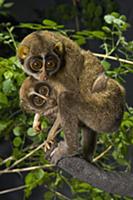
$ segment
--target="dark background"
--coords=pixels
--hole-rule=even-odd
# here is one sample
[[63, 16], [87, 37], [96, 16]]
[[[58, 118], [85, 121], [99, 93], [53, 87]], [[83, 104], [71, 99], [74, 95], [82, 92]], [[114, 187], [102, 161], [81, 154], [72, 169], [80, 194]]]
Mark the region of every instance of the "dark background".
[[[21, 22], [41, 22], [44, 17], [40, 17], [38, 13], [38, 10], [43, 10], [45, 16], [47, 8], [53, 6], [58, 3], [61, 3], [66, 2], [70, 4], [71, 4], [71, 0], [47, 0], [49, 1], [43, 0], [13, 0], [14, 4], [10, 9], [10, 15], [14, 17], [16, 21]], [[126, 15], [127, 19], [127, 20], [131, 25], [131, 26], [125, 34], [128, 41], [129, 40], [133, 40], [133, 1], [131, 0], [113, 0], [118, 3], [118, 9], [120, 13]], [[20, 177], [20, 175], [13, 174], [15, 175], [6, 175], [0, 176], [0, 190], [2, 190], [8, 188], [17, 187], [15, 186], [23, 185], [23, 181]], [[133, 75], [129, 74], [126, 78], [126, 83], [125, 85], [127, 93], [127, 100], [129, 105], [133, 106], [133, 92], [132, 85]], [[0, 200], [23, 200], [22, 197], [22, 191], [18, 192], [11, 193], [4, 195], [0, 195]], [[45, 190], [44, 189], [43, 187], [40, 187], [34, 190], [32, 195], [29, 200], [43, 200], [43, 196], [41, 191]], [[3, 144], [1, 144], [1, 149], [5, 150], [4, 146], [6, 146], [6, 145], [3, 141]], [[11, 2], [13, 1], [9, 0], [5, 2]], [[54, 19], [54, 20], [58, 22], [58, 19]], [[95, 49], [96, 53], [97, 52], [99, 50]], [[69, 22], [68, 21], [67, 26], [69, 26]]]

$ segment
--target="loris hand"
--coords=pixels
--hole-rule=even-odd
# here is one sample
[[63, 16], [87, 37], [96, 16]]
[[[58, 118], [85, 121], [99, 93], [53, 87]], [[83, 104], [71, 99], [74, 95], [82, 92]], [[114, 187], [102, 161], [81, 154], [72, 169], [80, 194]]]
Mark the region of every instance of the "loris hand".
[[45, 152], [50, 149], [51, 145], [54, 144], [56, 135], [58, 134], [57, 129], [59, 128], [60, 124], [60, 117], [59, 113], [58, 113], [55, 121], [53, 125], [48, 134], [48, 136], [44, 144], [44, 150]]
[[44, 147], [44, 152], [48, 152], [46, 151], [50, 150], [52, 144], [54, 144], [54, 138], [49, 139], [51, 138], [46, 138], [48, 139], [44, 142], [44, 146], [43, 149]]
[[58, 143], [58, 147], [57, 147], [51, 152], [50, 157], [50, 162], [54, 164], [58, 164], [56, 163], [61, 159], [65, 157], [69, 157], [76, 156], [78, 155], [78, 157], [80, 153], [78, 149], [78, 151], [72, 151], [74, 152], [70, 151], [70, 150], [65, 142], [66, 141], [62, 141]]

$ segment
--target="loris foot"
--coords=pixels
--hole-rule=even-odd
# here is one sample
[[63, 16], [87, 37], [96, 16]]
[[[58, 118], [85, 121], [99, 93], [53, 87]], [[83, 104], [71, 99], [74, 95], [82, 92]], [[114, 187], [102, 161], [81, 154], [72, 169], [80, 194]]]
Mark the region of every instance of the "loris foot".
[[68, 155], [68, 150], [67, 146], [65, 142], [62, 141], [58, 143], [58, 147], [55, 148], [50, 155], [51, 160], [50, 158], [51, 163], [56, 164], [57, 164], [58, 161], [62, 158]]
[[57, 163], [61, 158], [65, 157], [69, 157], [78, 155], [78, 153], [77, 152], [73, 152], [73, 153], [69, 151], [67, 146], [65, 142], [62, 141], [58, 143], [58, 147], [57, 147], [51, 152], [50, 157], [50, 162], [54, 164], [58, 164]]

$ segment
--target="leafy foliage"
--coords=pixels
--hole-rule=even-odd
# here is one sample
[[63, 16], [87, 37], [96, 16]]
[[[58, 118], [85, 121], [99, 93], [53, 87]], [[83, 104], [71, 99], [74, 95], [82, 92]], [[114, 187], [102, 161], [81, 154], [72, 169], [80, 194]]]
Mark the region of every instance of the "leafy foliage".
[[[53, 6], [50, 6], [50, 5], [45, 8], [42, 8], [41, 12], [40, 10], [38, 10], [36, 11], [39, 18], [42, 18], [47, 17], [52, 20], [57, 19], [59, 23], [64, 24], [65, 24], [67, 28], [69, 26], [74, 27], [78, 30], [81, 26], [90, 30], [96, 29], [98, 30], [101, 26], [103, 22], [103, 17], [105, 14], [113, 12], [117, 8], [117, 4], [112, 0], [101, 0], [100, 3], [96, 0], [84, 0], [80, 1], [76, 0], [73, 0], [68, 3], [62, 2], [55, 2]], [[73, 22], [75, 21], [76, 23]]]
[[11, 2], [6, 3], [5, 0], [0, 0], [0, 15], [6, 16], [7, 14], [8, 16], [8, 12], [9, 10], [8, 9], [14, 4]]
[[[103, 200], [122, 199], [118, 196], [108, 194], [87, 184], [71, 178], [65, 175], [60, 171], [58, 171], [47, 165], [47, 162], [44, 158], [44, 153], [42, 149], [34, 150], [45, 140], [50, 124], [48, 120], [43, 118], [42, 121], [42, 125], [43, 131], [38, 134], [32, 129], [33, 115], [25, 113], [20, 109], [18, 94], [20, 86], [25, 78], [25, 74], [23, 73], [20, 65], [17, 60], [16, 55], [8, 58], [0, 57], [0, 135], [1, 140], [7, 140], [12, 144], [11, 155], [8, 159], [4, 160], [3, 155], [1, 157], [1, 166], [9, 168], [17, 167], [22, 168], [35, 166], [40, 167], [26, 174], [25, 179], [25, 197], [28, 199], [31, 194], [32, 190], [38, 186], [43, 184], [46, 191], [44, 194], [44, 199], [69, 199], [81, 200], [88, 199]], [[124, 31], [126, 31], [129, 25], [126, 21], [126, 17], [117, 13], [112, 13], [104, 16], [104, 25], [98, 30], [85, 30], [77, 31], [65, 29], [63, 25], [60, 25], [52, 20], [44, 19], [41, 24], [29, 23], [23, 23], [18, 26], [22, 29], [26, 28], [34, 30], [46, 29], [58, 31], [65, 35], [69, 34], [71, 38], [81, 45], [85, 44], [90, 39], [100, 40], [103, 44], [99, 47], [104, 51], [105, 57], [101, 61], [108, 75], [122, 81], [124, 80], [124, 76], [129, 73], [133, 73], [133, 65], [118, 61], [121, 56], [125, 59], [133, 60], [132, 49], [133, 51], [133, 41], [127, 42], [124, 36]], [[127, 106], [121, 126], [118, 132], [111, 135], [105, 133], [99, 134], [97, 156], [110, 146], [112, 147], [109, 151], [100, 158], [96, 160], [97, 165], [101, 166], [107, 170], [113, 170], [121, 168], [128, 171], [130, 168], [130, 163], [126, 158], [129, 148], [133, 143], [133, 108]], [[11, 52], [15, 55], [14, 50], [19, 42], [15, 40], [13, 31], [16, 27], [11, 26], [11, 24], [5, 24], [5, 31], [0, 34], [0, 43], [9, 47]], [[96, 9], [95, 15], [98, 19], [102, 14], [101, 7], [94, 1], [82, 1], [89, 11], [84, 11], [87, 19], [85, 25], [87, 26], [88, 15], [92, 15], [88, 18], [94, 17], [94, 10]], [[117, 58], [116, 66], [114, 69], [108, 58], [113, 55]], [[65, 192], [65, 191], [62, 192], [64, 186], [68, 188], [70, 195], [70, 199]], [[3, 5], [4, 1], [0, 1], [0, 5]], [[48, 170], [42, 170], [47, 166]], [[128, 200], [131, 198], [122, 198]], [[90, 13], [90, 8], [92, 9]]]

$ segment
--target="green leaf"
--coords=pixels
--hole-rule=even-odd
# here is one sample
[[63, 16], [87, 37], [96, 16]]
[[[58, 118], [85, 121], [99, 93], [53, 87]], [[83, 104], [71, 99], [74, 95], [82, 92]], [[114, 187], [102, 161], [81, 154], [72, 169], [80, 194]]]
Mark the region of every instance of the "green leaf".
[[3, 7], [5, 8], [9, 8], [13, 6], [15, 4], [12, 2], [8, 2], [10, 3], [5, 3]]
[[33, 137], [37, 135], [38, 134], [33, 128], [29, 128], [27, 131], [27, 135], [31, 137]]
[[0, 93], [0, 104], [8, 105], [8, 100], [5, 94], [1, 92]]
[[47, 192], [45, 192], [44, 195], [44, 199], [48, 200], [53, 199], [55, 195], [53, 195], [55, 194], [49, 191]]
[[0, 132], [1, 132], [9, 126], [12, 122], [13, 121], [6, 121], [2, 120], [1, 122], [0, 120]]
[[110, 14], [116, 18], [119, 18], [120, 14], [117, 12], [113, 12]]
[[13, 83], [11, 79], [8, 79], [4, 81], [3, 84], [3, 92], [8, 95], [12, 93], [12, 91], [15, 91], [16, 89], [16, 88]]
[[11, 79], [13, 76], [13, 72], [9, 71], [6, 71], [4, 74], [5, 79]]
[[102, 29], [103, 30], [107, 33], [110, 33], [111, 31], [111, 29], [109, 27], [105, 26], [103, 26]]
[[126, 127], [133, 127], [133, 121], [127, 120], [123, 120], [121, 124], [122, 128], [123, 127], [125, 126]]
[[104, 39], [106, 35], [105, 34], [103, 31], [91, 31], [90, 34], [91, 35], [94, 37], [101, 39]]
[[103, 66], [105, 70], [109, 70], [111, 65], [110, 63], [104, 60], [102, 60], [101, 63]]
[[46, 19], [41, 22], [45, 25], [53, 26], [57, 26], [57, 23], [51, 20], [47, 19]]
[[[26, 23], [20, 23], [22, 24], [18, 25], [18, 27], [25, 28], [27, 28], [35, 30], [39, 30], [44, 29], [44, 26], [40, 24]], [[45, 26], [45, 28], [46, 28], [46, 27]]]
[[45, 129], [48, 128], [48, 122], [45, 120], [44, 119], [41, 123], [41, 129]]
[[15, 73], [14, 76], [14, 77], [17, 82], [18, 86], [22, 86], [21, 85], [23, 82], [25, 78], [25, 74], [23, 73], [17, 72], [19, 73]]
[[84, 38], [80, 38], [74, 41], [80, 46], [86, 43], [86, 40]]
[[25, 177], [25, 181], [27, 188], [25, 189], [26, 197], [29, 197], [31, 193], [32, 189], [33, 189], [42, 183], [44, 175], [45, 175], [45, 172], [41, 169], [37, 169], [39, 170], [35, 170], [34, 172], [27, 173], [29, 174]]
[[77, 31], [76, 34], [79, 35], [88, 36], [90, 33], [90, 31], [84, 30], [80, 31]]
[[113, 22], [119, 26], [121, 26], [125, 24], [125, 22], [124, 22], [120, 19], [114, 19]]
[[86, 43], [85, 36], [81, 33], [80, 35], [80, 32], [77, 32], [77, 34], [74, 34], [72, 37], [76, 40], [74, 41], [78, 43], [78, 45], [82, 45]]
[[64, 131], [61, 131], [60, 134], [60, 135], [63, 139], [64, 135]]
[[12, 163], [11, 160], [8, 160], [6, 163], [6, 167], [8, 168], [11, 164]]
[[18, 147], [14, 147], [13, 150], [13, 156], [16, 160], [20, 158], [26, 154], [21, 153], [23, 152], [19, 150], [21, 149], [18, 149]]
[[121, 20], [126, 21], [127, 19], [128, 18], [124, 15], [121, 15], [120, 18]]
[[2, 6], [5, 1], [6, 0], [0, 0], [0, 6]]
[[14, 128], [13, 131], [13, 132], [15, 136], [20, 136], [21, 134], [21, 127], [18, 126]]
[[16, 147], [19, 147], [22, 143], [22, 139], [19, 137], [15, 137], [13, 141], [13, 145]]
[[105, 22], [109, 24], [112, 24], [114, 19], [115, 19], [115, 17], [111, 15], [105, 15], [104, 18]]

